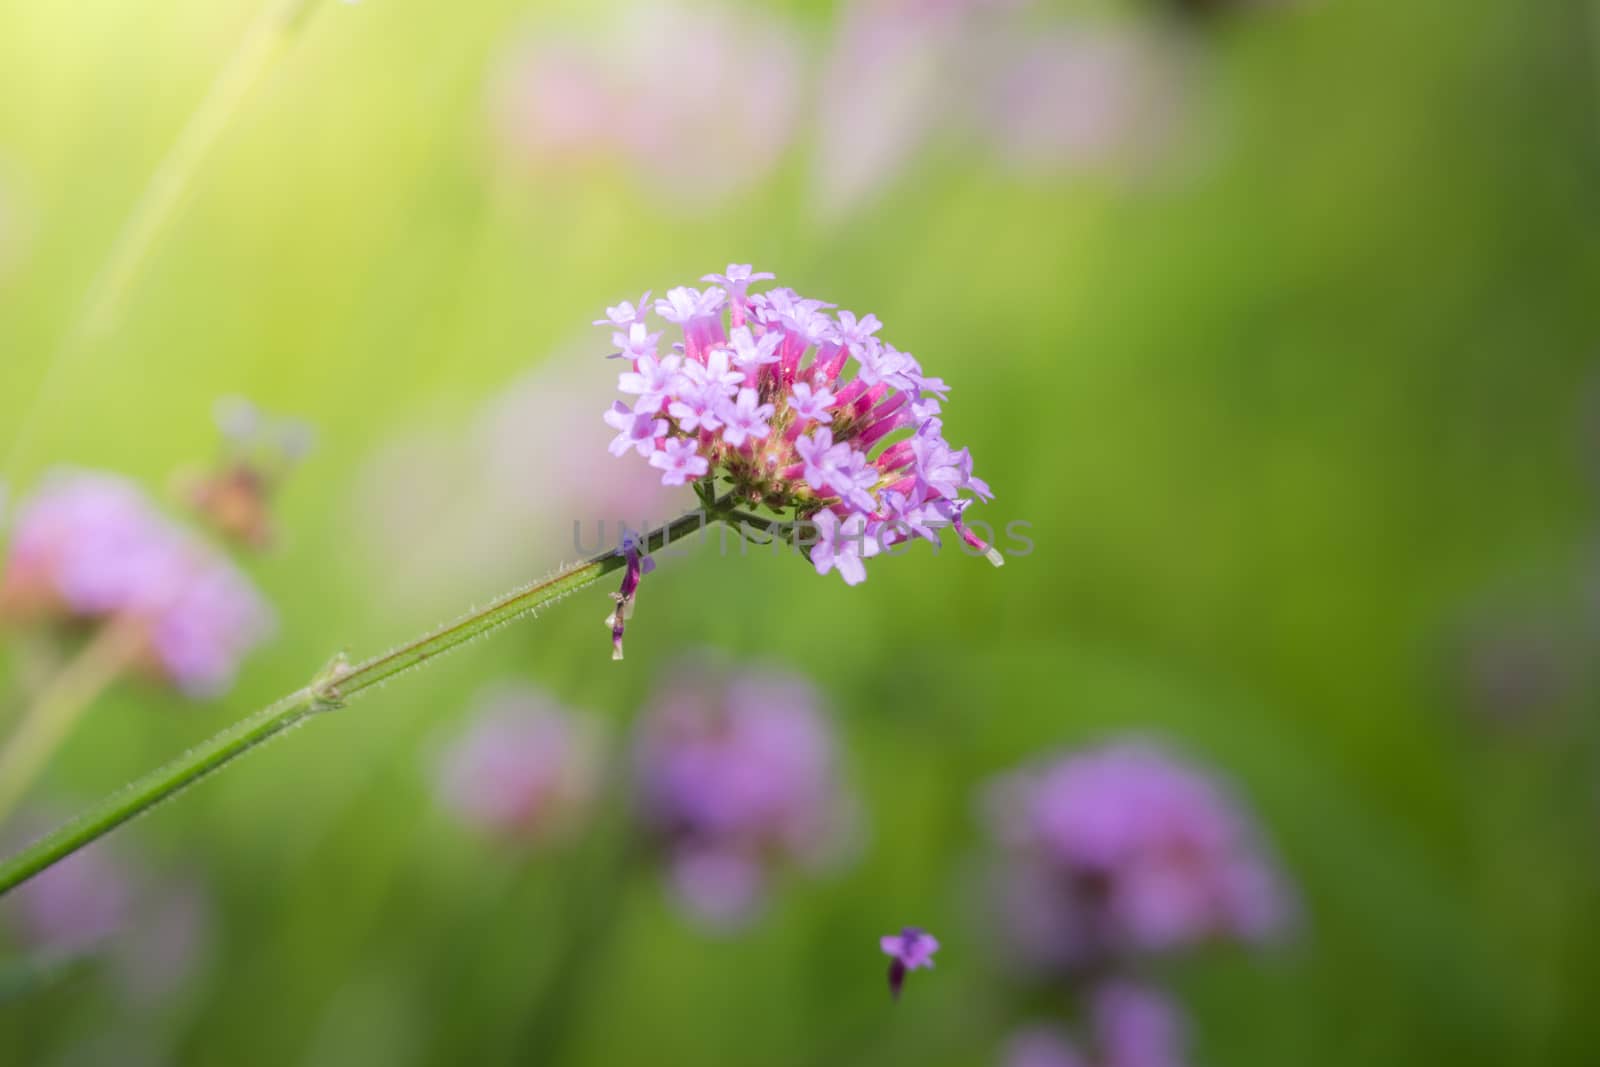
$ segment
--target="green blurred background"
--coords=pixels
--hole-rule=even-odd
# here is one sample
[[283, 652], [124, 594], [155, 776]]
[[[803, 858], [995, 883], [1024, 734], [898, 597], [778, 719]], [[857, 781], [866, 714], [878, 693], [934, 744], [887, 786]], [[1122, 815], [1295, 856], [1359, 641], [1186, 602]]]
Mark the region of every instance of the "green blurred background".
[[[499, 591], [483, 576], [414, 583], [405, 563], [371, 565], [372, 528], [394, 523], [370, 480], [373, 455], [407, 433], [465, 436], [481, 407], [531, 367], [605, 352], [587, 324], [605, 305], [748, 260], [798, 289], [884, 318], [888, 336], [953, 384], [946, 426], [998, 493], [990, 517], [1031, 521], [1037, 551], [999, 571], [954, 555], [880, 562], [863, 588], [816, 577], [792, 559], [684, 557], [652, 575], [620, 665], [606, 657], [603, 591], [591, 590], [290, 737], [131, 826], [118, 845], [204, 880], [215, 902], [203, 971], [160, 1004], [129, 1010], [90, 968], [0, 1004], [0, 1063], [985, 1064], [1027, 1006], [993, 976], [969, 913], [976, 785], [1038, 752], [1121, 732], [1158, 732], [1234, 779], [1258, 812], [1304, 902], [1298, 938], [1266, 959], [1223, 950], [1182, 960], [1169, 974], [1194, 1020], [1198, 1064], [1590, 1064], [1600, 1033], [1590, 1001], [1600, 982], [1600, 773], [1588, 666], [1600, 632], [1600, 376], [1600, 9], [1584, 0], [1328, 0], [1165, 26], [1190, 64], [1181, 160], [1018, 176], [980, 152], [938, 143], [873, 201], [840, 219], [814, 210], [810, 181], [823, 160], [807, 122], [770, 174], [711, 205], [674, 203], [621, 164], [508, 171], [492, 148], [487, 91], [506, 45], [553, 19], [604, 35], [614, 4], [392, 0], [315, 4], [225, 126], [127, 284], [110, 330], [73, 341], [88, 290], [147, 181], [259, 12], [252, 2], [80, 3], [0, 6], [0, 435], [13, 497], [59, 462], [121, 470], [162, 492], [173, 469], [214, 454], [213, 399], [235, 393], [312, 422], [319, 445], [281, 494], [282, 545], [250, 568], [281, 614], [280, 632], [223, 700], [193, 704], [137, 685], [118, 688], [95, 708], [37, 791], [57, 811], [102, 793], [305, 680], [336, 650], [375, 653]], [[610, 878], [603, 837], [532, 853], [473, 839], [435, 811], [423, 752], [487, 680], [527, 677], [624, 732], [672, 661], [706, 645], [811, 672], [833, 705], [868, 828], [860, 859], [833, 880], [787, 880], [764, 919], [738, 937], [709, 937], [679, 916], [651, 877]], [[1472, 639], [1531, 627], [1555, 635], [1556, 679], [1508, 715], [1485, 713], [1473, 688]], [[912, 919], [945, 938], [938, 968], [889, 1011], [874, 939]], [[446, 509], [397, 531], [426, 560], [452, 556], [441, 531], [475, 524]], [[531, 579], [570, 555], [560, 514], [515, 568]], [[820, 49], [840, 12], [796, 1], [780, 9]], [[1052, 16], [1150, 21], [1154, 5], [1058, 4]], [[597, 415], [612, 398], [603, 376], [569, 407]], [[552, 453], [519, 489], [537, 504], [541, 469], [577, 461]]]

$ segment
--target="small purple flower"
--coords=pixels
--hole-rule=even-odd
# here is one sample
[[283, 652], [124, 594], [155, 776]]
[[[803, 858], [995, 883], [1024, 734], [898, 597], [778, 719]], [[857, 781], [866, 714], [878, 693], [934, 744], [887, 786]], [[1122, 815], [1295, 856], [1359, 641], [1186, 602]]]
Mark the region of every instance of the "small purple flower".
[[769, 272], [755, 272], [750, 264], [729, 264], [724, 274], [709, 274], [703, 277], [701, 281], [719, 283], [732, 298], [743, 299], [747, 294], [747, 289], [750, 283], [763, 280], [771, 280], [776, 276]]
[[803, 382], [799, 382], [794, 385], [790, 407], [798, 421], [831, 422], [832, 416], [828, 409], [834, 405], [836, 397], [825, 384], [815, 387]]
[[612, 342], [619, 350], [607, 358], [625, 358], [634, 362], [647, 358], [654, 360], [658, 357], [660, 332], [651, 333], [643, 323], [635, 323], [624, 331], [618, 330], [612, 334]]
[[655, 451], [655, 440], [667, 433], [667, 422], [650, 413], [635, 413], [619, 400], [604, 415], [605, 422], [619, 432], [608, 448], [612, 455], [621, 457], [631, 450], [648, 457]]
[[682, 359], [675, 355], [669, 355], [659, 360], [646, 354], [635, 361], [635, 371], [623, 372], [619, 377], [619, 391], [639, 396], [633, 407], [636, 412], [652, 414], [660, 411], [681, 379]]
[[1219, 781], [1147, 742], [1124, 741], [1077, 753], [1002, 778], [993, 789], [992, 829], [1006, 849], [997, 884], [1002, 921], [1018, 961], [1037, 969], [1075, 971], [1131, 956], [1165, 952], [1220, 938], [1257, 944], [1275, 937], [1289, 925], [1288, 894], [1248, 815]]
[[847, 585], [855, 585], [865, 580], [866, 576], [863, 560], [877, 554], [881, 547], [876, 537], [868, 532], [866, 521], [862, 515], [850, 515], [842, 519], [835, 512], [826, 510], [817, 513], [813, 518], [818, 540], [810, 549], [811, 559], [819, 575], [825, 575], [836, 568]]
[[932, 969], [934, 965], [933, 956], [940, 946], [938, 940], [926, 932], [917, 927], [905, 927], [899, 934], [883, 936], [880, 940], [881, 950], [892, 958], [888, 974], [889, 987], [895, 1000], [899, 999], [907, 974], [918, 969]]
[[598, 745], [593, 726], [537, 688], [523, 685], [509, 685], [486, 692], [477, 702], [466, 731], [449, 746], [440, 762], [436, 783], [440, 803], [467, 826], [499, 835], [541, 841], [571, 827], [591, 803], [598, 778]]
[[693, 914], [715, 926], [727, 927], [751, 918], [765, 897], [776, 866], [786, 861], [814, 867], [837, 855], [848, 825], [849, 803], [837, 780], [834, 744], [816, 693], [805, 681], [782, 673], [752, 672], [729, 676], [712, 665], [699, 662], [683, 666], [659, 694], [640, 722], [635, 743], [635, 775], [638, 809], [653, 839], [664, 849], [675, 889]]
[[641, 554], [641, 542], [635, 534], [625, 534], [623, 549], [626, 561], [625, 573], [619, 592], [612, 595], [616, 605], [605, 621], [612, 633], [614, 661], [623, 659], [623, 639], [626, 621], [632, 616], [638, 587], [643, 575], [654, 570], [654, 560]]
[[650, 290], [646, 290], [636, 303], [622, 301], [618, 305], [606, 308], [605, 318], [594, 320], [593, 326], [610, 326], [622, 331], [628, 331], [634, 326], [643, 324], [649, 309]]
[[740, 326], [732, 329], [730, 345], [733, 351], [733, 363], [747, 374], [759, 375], [761, 367], [779, 362], [777, 350], [784, 338], [782, 334], [775, 331], [768, 331], [758, 339], [754, 338], [748, 327]]
[[699, 454], [695, 442], [679, 439], [668, 439], [660, 450], [653, 452], [649, 461], [652, 466], [663, 471], [662, 485], [683, 485], [695, 478], [705, 475], [709, 467], [709, 461]]
[[804, 464], [804, 480], [814, 490], [829, 490], [840, 465], [847, 459], [850, 450], [847, 444], [834, 444], [831, 430], [826, 427], [818, 427], [810, 435], [798, 438], [795, 443], [795, 451]]
[[725, 425], [722, 434], [723, 442], [737, 448], [749, 441], [764, 439], [770, 433], [768, 421], [773, 417], [774, 405], [759, 403], [757, 391], [748, 387], [740, 390], [736, 401], [723, 401], [721, 419]]

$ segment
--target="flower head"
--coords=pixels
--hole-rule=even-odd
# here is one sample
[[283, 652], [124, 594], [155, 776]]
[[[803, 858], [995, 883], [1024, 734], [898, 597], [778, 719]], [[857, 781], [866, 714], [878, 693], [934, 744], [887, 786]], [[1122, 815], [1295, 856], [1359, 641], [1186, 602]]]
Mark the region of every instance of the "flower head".
[[848, 801], [837, 779], [834, 744], [816, 693], [805, 681], [782, 673], [752, 672], [728, 676], [707, 663], [684, 666], [658, 696], [641, 723], [635, 746], [636, 795], [641, 817], [665, 853], [675, 889], [695, 915], [716, 925], [730, 925], [751, 917], [763, 899], [774, 868], [786, 861], [815, 866], [835, 854], [847, 827]]
[[133, 483], [109, 474], [59, 470], [19, 510], [0, 589], [0, 614], [14, 618], [64, 622], [115, 622], [136, 628], [142, 636], [141, 662], [147, 669], [193, 695], [211, 695], [227, 688], [242, 657], [271, 632], [273, 615], [252, 584], [216, 549], [161, 515]]
[[919, 969], [933, 969], [933, 956], [939, 947], [939, 942], [930, 934], [916, 927], [905, 927], [899, 934], [883, 936], [880, 940], [881, 950], [892, 958], [888, 976], [890, 990], [895, 999], [899, 998], [907, 973]]
[[481, 696], [469, 727], [446, 751], [438, 769], [437, 788], [441, 803], [464, 824], [500, 835], [540, 840], [569, 825], [587, 808], [596, 786], [598, 766], [597, 736], [587, 723], [532, 686], [504, 686]]
[[1186, 1029], [1177, 1007], [1164, 995], [1152, 989], [1118, 980], [1097, 986], [1090, 993], [1086, 1025], [1086, 1042], [1094, 1055], [1086, 1057], [1072, 1039], [1055, 1026], [1033, 1026], [1016, 1033], [1008, 1043], [1003, 1062], [1006, 1067], [1181, 1067], [1185, 1061]]
[[1286, 927], [1289, 909], [1286, 891], [1248, 815], [1219, 781], [1149, 743], [1129, 741], [1072, 754], [1041, 767], [1012, 773], [995, 785], [992, 830], [1007, 849], [998, 884], [1005, 926], [1020, 961], [1040, 968], [1075, 969], [1126, 956], [1164, 952], [1219, 938], [1260, 943]]
[[[723, 273], [707, 275], [709, 288], [675, 287], [654, 303], [654, 314], [682, 334], [671, 355], [657, 359], [653, 341], [618, 378], [636, 416], [664, 415], [666, 425], [624, 423], [625, 406], [615, 404], [605, 420], [619, 431], [613, 454], [636, 450], [661, 472], [663, 484], [724, 483], [732, 500], [813, 522], [818, 533], [809, 558], [821, 575], [836, 569], [849, 585], [865, 579], [864, 560], [915, 535], [937, 540], [936, 527], [950, 526], [998, 563], [1000, 557], [962, 524], [961, 514], [972, 501], [992, 498], [988, 485], [974, 475], [971, 454], [944, 439], [940, 410], [949, 387], [940, 379], [926, 376], [915, 357], [878, 338], [883, 325], [873, 314], [831, 313], [833, 305], [778, 287], [751, 293], [750, 284], [773, 276], [733, 263]], [[646, 323], [619, 312], [633, 330], [646, 331]]]

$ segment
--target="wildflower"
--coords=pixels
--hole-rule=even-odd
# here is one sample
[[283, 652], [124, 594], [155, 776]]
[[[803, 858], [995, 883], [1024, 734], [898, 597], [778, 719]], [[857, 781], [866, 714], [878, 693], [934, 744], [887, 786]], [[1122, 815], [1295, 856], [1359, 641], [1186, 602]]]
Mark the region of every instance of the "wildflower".
[[1009, 1042], [1002, 1062], [1006, 1067], [1182, 1067], [1187, 1036], [1181, 1015], [1169, 998], [1152, 989], [1119, 980], [1096, 986], [1090, 993], [1086, 1023], [1087, 1043], [1093, 1054], [1086, 1056], [1066, 1033], [1056, 1026], [1032, 1026], [1016, 1033]]
[[799, 678], [776, 672], [750, 672], [729, 676], [706, 663], [683, 667], [661, 691], [639, 725], [635, 747], [635, 776], [638, 810], [652, 838], [663, 848], [675, 890], [694, 915], [717, 926], [734, 925], [752, 916], [765, 898], [775, 867], [787, 861], [815, 868], [837, 853], [847, 827], [848, 801], [837, 779], [834, 744], [815, 690]]
[[626, 621], [632, 616], [638, 586], [643, 575], [651, 572], [654, 568], [654, 560], [640, 554], [641, 544], [637, 536], [630, 533], [624, 537], [623, 549], [626, 560], [625, 572], [620, 591], [612, 595], [616, 605], [605, 621], [607, 626], [611, 628], [613, 643], [613, 660], [623, 660], [623, 638]]
[[692, 442], [680, 439], [667, 439], [659, 449], [650, 456], [650, 465], [664, 471], [662, 481], [664, 485], [682, 485], [706, 473], [709, 461], [700, 455]]
[[933, 955], [939, 947], [939, 942], [931, 935], [916, 927], [905, 927], [898, 935], [886, 935], [880, 939], [880, 946], [883, 952], [892, 958], [888, 974], [889, 987], [894, 998], [898, 1000], [908, 973], [918, 969], [933, 969]]
[[1005, 926], [1020, 961], [1040, 968], [1075, 970], [1131, 955], [1165, 952], [1213, 939], [1263, 942], [1285, 929], [1289, 910], [1287, 894], [1245, 811], [1213, 777], [1148, 743], [1125, 741], [1078, 753], [1004, 777], [995, 788], [991, 828], [1007, 849], [999, 884]]
[[620, 401], [613, 403], [612, 409], [605, 414], [605, 422], [619, 432], [608, 448], [613, 455], [620, 456], [631, 450], [647, 457], [655, 451], [655, 440], [666, 433], [667, 423], [652, 413], [635, 413]]
[[19, 621], [116, 623], [136, 629], [140, 635], [139, 664], [192, 695], [213, 695], [228, 687], [241, 659], [272, 630], [272, 614], [250, 581], [216, 550], [159, 514], [133, 483], [112, 475], [74, 471], [54, 472], [19, 511], [0, 588], [0, 615]]
[[439, 765], [437, 789], [441, 804], [467, 826], [509, 837], [543, 840], [573, 825], [591, 804], [598, 777], [597, 736], [589, 724], [535, 687], [510, 684], [487, 692], [478, 699], [468, 729], [450, 745]]
[[[611, 451], [623, 456], [631, 445], [662, 473], [663, 485], [725, 484], [729, 499], [814, 523], [819, 533], [809, 558], [820, 575], [836, 569], [848, 584], [865, 578], [863, 560], [915, 535], [937, 540], [936, 527], [949, 526], [998, 565], [1002, 558], [961, 522], [970, 502], [993, 498], [988, 485], [975, 476], [970, 451], [955, 448], [944, 438], [940, 404], [950, 389], [942, 380], [925, 375], [915, 357], [878, 338], [883, 325], [874, 315], [828, 311], [833, 305], [778, 287], [752, 293], [749, 285], [772, 275], [732, 263], [724, 273], [705, 276], [717, 286], [672, 288], [654, 304], [654, 315], [681, 332], [681, 342], [664, 358], [643, 352], [619, 376], [619, 390], [633, 398], [631, 413], [649, 423], [625, 423], [626, 407], [614, 403], [605, 421], [620, 432]], [[633, 312], [608, 308], [605, 326]], [[655, 428], [658, 414], [667, 421], [664, 433]], [[630, 329], [644, 330], [644, 323], [631, 317]]]

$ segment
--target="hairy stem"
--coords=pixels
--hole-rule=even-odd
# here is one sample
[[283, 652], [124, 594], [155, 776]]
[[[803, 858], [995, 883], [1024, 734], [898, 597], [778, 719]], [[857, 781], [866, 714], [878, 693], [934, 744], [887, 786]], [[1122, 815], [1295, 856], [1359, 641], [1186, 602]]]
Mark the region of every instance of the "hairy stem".
[[[583, 587], [626, 565], [626, 555], [613, 549], [507, 595], [449, 625], [394, 650], [351, 666], [341, 655], [305, 687], [260, 710], [101, 801], [0, 864], [1, 895], [269, 739], [305, 721], [316, 713], [338, 708], [359, 694]], [[716, 504], [709, 512], [693, 511], [651, 532], [644, 542], [650, 553], [703, 528], [708, 520], [726, 521], [724, 505]]]

